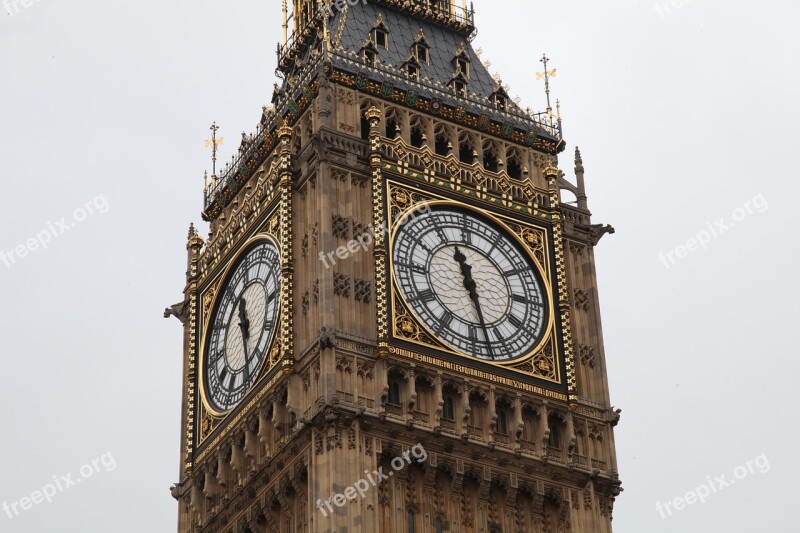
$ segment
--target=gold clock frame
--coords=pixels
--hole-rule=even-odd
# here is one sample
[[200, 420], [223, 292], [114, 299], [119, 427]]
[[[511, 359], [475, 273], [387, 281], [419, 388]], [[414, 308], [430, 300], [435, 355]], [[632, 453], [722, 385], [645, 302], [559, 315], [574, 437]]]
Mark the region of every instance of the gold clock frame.
[[[198, 382], [202, 408], [200, 412], [210, 415], [215, 418], [223, 419], [238, 407], [239, 403], [226, 411], [217, 411], [208, 400], [208, 396], [205, 389], [205, 365], [208, 354], [206, 345], [210, 321], [221, 297], [220, 290], [229, 279], [240, 259], [251, 247], [259, 243], [268, 242], [272, 244], [278, 252], [280, 261], [282, 253], [278, 239], [269, 233], [262, 232], [253, 236], [243, 243], [235, 255], [228, 263], [225, 269], [216, 276], [214, 280], [200, 297], [204, 303], [203, 308], [202, 332], [200, 339], [198, 365]], [[245, 398], [258, 384], [279, 362], [273, 361], [273, 355], [281, 334], [280, 306], [277, 319], [273, 338], [266, 350], [268, 355], [262, 367], [252, 385], [245, 393]], [[212, 301], [206, 309], [205, 300], [208, 295]], [[283, 305], [280, 300], [277, 305]]]
[[[562, 370], [561, 360], [568, 373], [571, 351], [567, 348], [561, 349], [558, 342], [559, 332], [557, 317], [563, 319], [562, 309], [555, 304], [558, 287], [554, 287], [554, 280], [560, 279], [557, 252], [552, 254], [547, 244], [555, 239], [558, 232], [476, 206], [453, 200], [445, 196], [407, 185], [386, 177], [385, 184], [385, 195], [387, 207], [388, 247], [387, 275], [389, 288], [389, 306], [392, 310], [388, 324], [391, 335], [388, 348], [391, 353], [402, 353], [407, 351], [392, 344], [395, 339], [421, 347], [447, 353], [462, 359], [468, 364], [479, 363], [510, 371], [560, 386], [565, 386], [568, 381]], [[394, 267], [394, 247], [397, 234], [404, 221], [413, 215], [427, 209], [445, 206], [464, 210], [484, 219], [512, 238], [522, 253], [526, 254], [538, 272], [548, 309], [547, 322], [539, 342], [529, 353], [512, 361], [496, 362], [478, 358], [459, 351], [437, 340], [430, 328], [414, 312], [397, 284]]]

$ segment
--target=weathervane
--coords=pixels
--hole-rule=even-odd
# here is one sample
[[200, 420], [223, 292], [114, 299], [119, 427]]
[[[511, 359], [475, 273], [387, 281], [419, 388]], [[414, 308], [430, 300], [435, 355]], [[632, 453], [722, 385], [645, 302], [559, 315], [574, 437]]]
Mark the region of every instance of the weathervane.
[[549, 116], [552, 116], [552, 108], [550, 100], [550, 91], [549, 82], [551, 77], [556, 77], [557, 69], [548, 70], [548, 66], [549, 58], [547, 58], [546, 54], [543, 54], [543, 58], [539, 61], [542, 62], [544, 66], [544, 72], [536, 72], [536, 79], [539, 80], [544, 79], [545, 83], [545, 87], [547, 99], [547, 111]]
[[219, 129], [215, 121], [210, 128], [212, 132], [212, 140], [205, 140], [205, 148], [212, 148], [212, 179], [215, 183], [217, 178], [216, 172], [217, 150], [218, 146], [224, 143], [224, 137], [217, 138], [216, 134]]

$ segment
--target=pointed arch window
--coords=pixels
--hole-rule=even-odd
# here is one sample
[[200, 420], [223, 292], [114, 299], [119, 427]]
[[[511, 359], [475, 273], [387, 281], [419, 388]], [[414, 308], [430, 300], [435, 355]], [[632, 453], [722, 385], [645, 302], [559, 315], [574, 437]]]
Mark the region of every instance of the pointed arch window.
[[456, 77], [450, 82], [450, 86], [456, 95], [463, 98], [467, 96], [467, 90], [468, 84], [467, 80], [463, 75], [459, 73], [457, 77]]
[[379, 18], [371, 33], [372, 40], [378, 48], [388, 49], [389, 35], [389, 31], [387, 26], [383, 22], [381, 18]]
[[421, 64], [430, 64], [430, 46], [425, 38], [422, 29], [416, 39], [414, 44], [412, 47], [412, 53], [417, 59]]
[[420, 77], [421, 66], [415, 55], [411, 54], [408, 58], [404, 64], [403, 68], [411, 79], [415, 81], [419, 81]]
[[471, 61], [466, 51], [464, 45], [462, 44], [455, 56], [453, 61], [454, 63], [456, 74], [460, 74], [466, 79], [470, 79]]
[[374, 41], [371, 39], [366, 42], [366, 43], [362, 51], [362, 56], [365, 64], [369, 66], [374, 67], [377, 65], [379, 54], [378, 48], [376, 46]]
[[393, 380], [390, 384], [389, 388], [389, 392], [388, 396], [387, 403], [396, 406], [401, 406], [400, 391], [400, 385], [397, 380]]
[[492, 103], [495, 108], [501, 111], [508, 111], [508, 96], [504, 89], [501, 87], [495, 90], [491, 96]]
[[561, 450], [561, 427], [559, 419], [557, 417], [551, 416], [548, 421], [548, 424], [550, 431], [548, 439], [548, 447], [557, 450]]
[[446, 396], [444, 400], [442, 418], [449, 421], [455, 421], [455, 414], [453, 396]]
[[435, 533], [443, 533], [443, 524], [441, 518], [437, 517], [435, 521]]
[[501, 435], [508, 435], [508, 430], [507, 417], [506, 412], [502, 410], [497, 413], [497, 433]]

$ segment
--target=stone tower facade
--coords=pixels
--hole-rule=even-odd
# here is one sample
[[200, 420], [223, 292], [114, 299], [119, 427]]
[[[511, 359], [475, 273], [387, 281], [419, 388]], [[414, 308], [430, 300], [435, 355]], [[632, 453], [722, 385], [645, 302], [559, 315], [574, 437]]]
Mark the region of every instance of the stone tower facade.
[[[262, 533], [383, 532], [610, 533], [613, 502], [620, 492], [613, 433], [620, 416], [610, 405], [593, 250], [610, 227], [592, 224], [585, 191], [583, 162], [576, 149], [574, 180], [558, 169], [558, 156], [566, 147], [554, 114], [523, 112], [485, 68], [470, 44], [475, 31], [472, 11], [446, 0], [339, 2], [326, 8], [314, 0], [295, 0], [284, 45], [278, 51], [282, 79], [254, 134], [244, 136], [237, 159], [212, 180], [202, 213], [211, 226], [207, 240], [190, 228], [185, 299], [166, 311], [183, 321], [185, 337], [180, 481], [171, 490], [179, 505], [179, 532]], [[561, 201], [565, 194], [576, 197], [575, 206]]]

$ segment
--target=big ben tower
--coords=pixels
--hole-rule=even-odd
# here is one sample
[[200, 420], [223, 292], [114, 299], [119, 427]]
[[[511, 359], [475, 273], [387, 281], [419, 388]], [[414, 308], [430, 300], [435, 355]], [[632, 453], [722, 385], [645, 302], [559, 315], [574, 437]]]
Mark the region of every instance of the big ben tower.
[[[583, 161], [575, 149], [574, 179], [558, 168], [558, 156], [566, 147], [557, 113], [523, 111], [486, 69], [473, 48], [474, 12], [459, 0], [340, 0], [328, 6], [316, 0], [283, 1], [284, 42], [279, 46], [278, 67], [282, 79], [253, 134], [244, 136], [236, 160], [211, 176], [202, 212], [211, 229], [206, 239], [190, 228], [184, 300], [169, 310], [184, 326], [184, 368], [180, 480], [171, 490], [179, 505], [179, 533], [321, 533], [325, 532], [610, 533], [614, 498], [620, 493], [613, 430], [620, 417], [610, 406], [593, 249], [611, 227], [592, 223], [585, 190]], [[577, 199], [575, 206], [561, 201], [564, 190]]]

